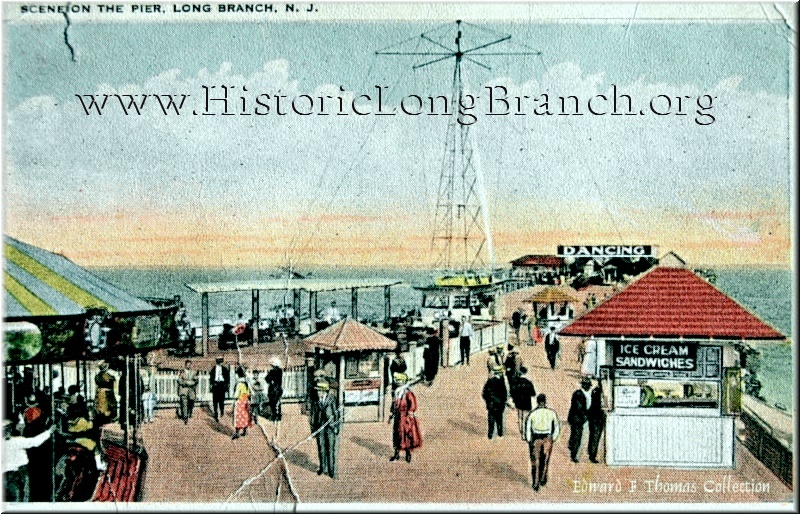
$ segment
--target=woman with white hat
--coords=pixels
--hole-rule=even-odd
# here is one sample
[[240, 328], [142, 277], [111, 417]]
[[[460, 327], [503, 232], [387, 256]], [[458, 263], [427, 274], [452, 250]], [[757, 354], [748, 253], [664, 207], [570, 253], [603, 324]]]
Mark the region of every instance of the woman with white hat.
[[400, 450], [405, 450], [405, 460], [411, 463], [411, 450], [421, 447], [422, 443], [422, 436], [419, 424], [415, 414], [418, 406], [416, 397], [409, 385], [409, 377], [403, 373], [395, 373], [393, 377], [398, 386], [394, 393], [390, 419], [393, 419], [393, 438], [394, 454], [389, 461], [398, 461]]

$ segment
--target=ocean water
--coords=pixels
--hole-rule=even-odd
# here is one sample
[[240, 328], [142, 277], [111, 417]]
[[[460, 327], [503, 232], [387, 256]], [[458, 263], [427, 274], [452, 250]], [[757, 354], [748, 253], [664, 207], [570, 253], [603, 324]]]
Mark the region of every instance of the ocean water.
[[[759, 377], [763, 385], [762, 393], [770, 404], [780, 403], [790, 408], [793, 404], [794, 377], [792, 319], [792, 271], [787, 269], [718, 268], [716, 286], [754, 314], [788, 337], [788, 343], [765, 343], [760, 345], [763, 359]], [[252, 269], [142, 269], [92, 268], [95, 274], [135, 295], [168, 298], [179, 295], [184, 303], [193, 325], [200, 325], [201, 296], [187, 288], [184, 284], [271, 278], [274, 270]], [[413, 289], [412, 284], [427, 283], [432, 273], [423, 270], [373, 269], [322, 269], [313, 271], [312, 278], [383, 278], [405, 282], [391, 288], [392, 314], [418, 307], [421, 300], [421, 293]], [[209, 294], [209, 308], [212, 324], [227, 319], [235, 320], [240, 312], [249, 317], [251, 296], [249, 292]], [[383, 314], [383, 289], [359, 290], [358, 305], [359, 317], [379, 319]], [[346, 312], [350, 304], [350, 291], [340, 291], [318, 294], [318, 308], [323, 309], [335, 300], [341, 312]], [[273, 307], [292, 302], [291, 297], [281, 292], [261, 291], [260, 296], [260, 308], [262, 315]], [[303, 310], [308, 311], [308, 294], [302, 297]]]
[[789, 338], [786, 343], [764, 343], [759, 345], [763, 359], [761, 369], [758, 374], [763, 386], [761, 393], [770, 404], [779, 403], [791, 409], [794, 403], [794, 381], [793, 347], [796, 338], [792, 332], [792, 301], [794, 297], [792, 290], [792, 270], [762, 269], [723, 268], [717, 270], [716, 286], [761, 319]]

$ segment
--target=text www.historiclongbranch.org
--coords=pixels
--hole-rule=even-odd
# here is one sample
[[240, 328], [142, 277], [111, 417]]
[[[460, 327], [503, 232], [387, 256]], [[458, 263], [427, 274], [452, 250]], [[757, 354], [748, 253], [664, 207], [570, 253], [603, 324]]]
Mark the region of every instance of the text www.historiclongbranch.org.
[[507, 88], [501, 85], [485, 86], [479, 96], [465, 93], [459, 96], [410, 94], [403, 97], [393, 106], [386, 103], [388, 86], [377, 86], [368, 94], [353, 95], [340, 86], [338, 94], [306, 94], [290, 95], [270, 93], [253, 94], [246, 86], [203, 86], [201, 95], [180, 94], [75, 94], [85, 115], [119, 114], [136, 116], [145, 114], [148, 110], [164, 116], [194, 115], [199, 116], [448, 116], [455, 115], [460, 125], [473, 125], [482, 116], [647, 116], [690, 116], [697, 125], [705, 126], [713, 124], [716, 119], [711, 112], [717, 97], [709, 95], [655, 95], [639, 103], [612, 84], [609, 94], [596, 94], [587, 98], [580, 98], [574, 95], [556, 95], [545, 93], [536, 95], [510, 94]]

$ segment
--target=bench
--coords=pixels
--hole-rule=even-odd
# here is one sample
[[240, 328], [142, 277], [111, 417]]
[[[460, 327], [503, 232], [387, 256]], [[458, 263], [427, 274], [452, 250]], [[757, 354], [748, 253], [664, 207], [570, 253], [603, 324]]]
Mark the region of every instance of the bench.
[[106, 444], [105, 449], [105, 454], [108, 465], [106, 470], [100, 474], [92, 501], [103, 502], [129, 502], [136, 501], [136, 496], [139, 491], [145, 457], [133, 451], [114, 444]]

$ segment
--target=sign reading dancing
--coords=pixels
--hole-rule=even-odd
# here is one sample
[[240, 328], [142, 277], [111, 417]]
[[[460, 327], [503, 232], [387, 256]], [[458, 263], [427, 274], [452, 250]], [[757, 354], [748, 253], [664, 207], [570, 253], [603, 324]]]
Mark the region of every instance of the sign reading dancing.
[[602, 258], [619, 257], [655, 257], [656, 247], [649, 245], [574, 245], [570, 246], [558, 245], [556, 254], [560, 257], [598, 257]]

